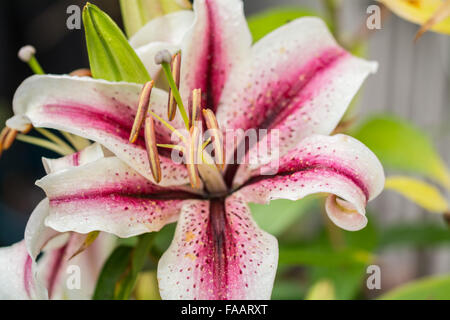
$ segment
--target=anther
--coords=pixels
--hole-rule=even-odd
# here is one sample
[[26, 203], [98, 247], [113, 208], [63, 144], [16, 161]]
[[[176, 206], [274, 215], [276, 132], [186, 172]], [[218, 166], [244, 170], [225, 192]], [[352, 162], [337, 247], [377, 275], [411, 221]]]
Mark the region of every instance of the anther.
[[193, 188], [198, 189], [201, 187], [200, 178], [197, 165], [199, 160], [199, 147], [200, 129], [194, 125], [190, 130], [190, 143], [187, 149], [186, 160], [186, 164], [191, 185]]
[[4, 139], [2, 144], [3, 150], [8, 150], [12, 145], [17, 137], [18, 131], [14, 129], [9, 129], [9, 130]]
[[[176, 86], [179, 90], [180, 81], [181, 59], [181, 53], [179, 52], [174, 55], [173, 56], [171, 60], [171, 70], [175, 83]], [[175, 118], [177, 107], [177, 105], [172, 89], [169, 89], [168, 115], [168, 119], [171, 121]]]
[[200, 113], [201, 109], [202, 95], [201, 89], [194, 89], [192, 93], [192, 105], [191, 110], [192, 108], [191, 121], [190, 126], [192, 127], [195, 123], [195, 122], [199, 120]]
[[154, 80], [146, 83], [143, 88], [140, 95], [137, 112], [133, 125], [129, 140], [130, 143], [135, 143], [138, 137], [148, 111], [150, 103], [150, 99], [152, 90], [154, 85]]
[[214, 148], [216, 163], [219, 169], [224, 169], [224, 154], [223, 139], [222, 134], [219, 128], [217, 120], [212, 110], [208, 109], [203, 109], [203, 116], [205, 120], [209, 132], [210, 132], [214, 146]]
[[145, 138], [146, 148], [148, 156], [150, 167], [153, 177], [156, 183], [159, 183], [161, 180], [161, 170], [160, 161], [158, 153], [156, 139], [155, 134], [154, 121], [152, 116], [147, 115], [145, 119]]
[[90, 69], [83, 68], [72, 71], [69, 75], [71, 76], [82, 77], [92, 77], [92, 74]]
[[161, 50], [163, 51], [159, 51], [155, 56], [155, 63], [158, 65], [160, 65], [164, 63], [170, 64], [172, 61], [172, 57], [169, 51], [167, 50]]

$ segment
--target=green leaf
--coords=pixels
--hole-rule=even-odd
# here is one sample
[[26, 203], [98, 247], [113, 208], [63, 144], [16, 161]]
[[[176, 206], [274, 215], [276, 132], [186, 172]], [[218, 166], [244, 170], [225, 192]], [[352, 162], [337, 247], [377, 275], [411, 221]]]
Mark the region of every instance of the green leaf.
[[254, 42], [259, 40], [272, 31], [291, 21], [301, 17], [308, 16], [320, 16], [312, 10], [294, 7], [285, 7], [281, 8], [271, 9], [251, 16], [247, 19], [250, 31], [253, 37]]
[[387, 300], [446, 300], [450, 299], [450, 278], [449, 274], [444, 276], [432, 277], [425, 278], [405, 285], [395, 289], [380, 297], [380, 299]]
[[317, 197], [308, 197], [297, 201], [283, 200], [276, 200], [272, 201], [267, 205], [256, 204], [250, 203], [249, 206], [255, 220], [260, 228], [273, 235], [278, 236], [290, 226], [304, 215], [304, 214], [313, 209], [317, 202]]
[[395, 246], [409, 246], [418, 247], [444, 245], [450, 245], [450, 230], [446, 227], [441, 226], [429, 223], [422, 223], [418, 224], [404, 225], [392, 226], [380, 231], [380, 240], [379, 247], [383, 248]]
[[142, 84], [151, 80], [151, 79], [143, 64], [132, 47], [131, 47], [122, 31], [108, 15], [93, 4], [87, 3], [83, 11], [83, 20], [85, 28], [86, 39], [91, 71], [94, 78], [112, 81], [122, 81], [138, 83]]
[[138, 275], [144, 265], [154, 238], [156, 233], [148, 233], [138, 237], [138, 241], [135, 248], [123, 245], [116, 248], [105, 264], [100, 275], [94, 295], [93, 300], [128, 300], [135, 286]]
[[291, 248], [281, 247], [279, 253], [279, 263], [286, 265], [299, 265], [322, 266], [330, 267], [352, 265], [360, 264], [365, 265], [370, 263], [374, 260], [374, 256], [368, 251], [356, 249], [348, 249], [336, 250], [329, 248], [317, 246], [317, 247], [310, 246], [308, 247], [297, 247]]
[[449, 171], [434, 147], [428, 136], [418, 128], [399, 118], [386, 115], [381, 115], [368, 120], [357, 129], [352, 135], [362, 142], [378, 156], [383, 165], [389, 168], [412, 173], [419, 173], [441, 184], [446, 188], [450, 188], [450, 176]]
[[[328, 279], [333, 282], [335, 290], [336, 299], [340, 300], [355, 299], [361, 290], [361, 283], [366, 276], [366, 271], [367, 265], [371, 264], [375, 257], [371, 254], [376, 248], [378, 241], [378, 234], [370, 218], [371, 214], [369, 212], [369, 224], [362, 230], [355, 232], [340, 231], [343, 237], [343, 251], [345, 255], [349, 253], [355, 257], [360, 257], [355, 261], [350, 261], [344, 264], [334, 263], [334, 265], [312, 266], [308, 267], [312, 284], [323, 279]], [[323, 234], [319, 243], [325, 246], [326, 250], [332, 250], [336, 253], [336, 249], [332, 248], [337, 244], [332, 243], [328, 235]]]
[[115, 298], [116, 285], [119, 281], [122, 276], [126, 271], [129, 265], [133, 248], [128, 246], [118, 246], [114, 251], [108, 259], [103, 267], [99, 277], [95, 291], [93, 297], [94, 300], [111, 300]]
[[135, 286], [137, 279], [139, 273], [142, 269], [149, 252], [155, 236], [155, 233], [148, 233], [139, 237], [138, 242], [132, 253], [131, 262], [131, 267], [126, 270], [121, 279], [118, 283], [116, 289], [115, 295], [115, 299], [120, 300], [128, 300]]

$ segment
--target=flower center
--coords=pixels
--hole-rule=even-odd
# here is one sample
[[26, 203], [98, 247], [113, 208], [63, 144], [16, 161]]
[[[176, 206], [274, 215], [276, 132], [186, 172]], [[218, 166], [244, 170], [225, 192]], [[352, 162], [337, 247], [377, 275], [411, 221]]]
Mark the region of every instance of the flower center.
[[[202, 109], [202, 94], [201, 89], [193, 89], [189, 113], [185, 110], [179, 91], [181, 56], [180, 51], [172, 56], [165, 50], [155, 55], [155, 63], [161, 64], [170, 86], [168, 105], [168, 122], [149, 109], [151, 93], [155, 81], [146, 82], [141, 92], [136, 116], [130, 136], [129, 143], [134, 143], [137, 139], [143, 125], [144, 129], [146, 146], [151, 172], [156, 183], [160, 182], [162, 178], [160, 160], [157, 148], [165, 148], [175, 150], [177, 155], [182, 154], [182, 159], [187, 168], [189, 179], [193, 189], [203, 189], [212, 197], [222, 196], [227, 193], [227, 187], [223, 179], [224, 161], [223, 135], [218, 125], [217, 119], [211, 109]], [[178, 144], [157, 144], [155, 136], [154, 118], [156, 119], [178, 138]], [[182, 131], [173, 127], [169, 122], [174, 120], [178, 108], [187, 130]], [[203, 136], [202, 132], [204, 127], [203, 122], [206, 126], [207, 130]], [[201, 119], [203, 116], [204, 123]]]

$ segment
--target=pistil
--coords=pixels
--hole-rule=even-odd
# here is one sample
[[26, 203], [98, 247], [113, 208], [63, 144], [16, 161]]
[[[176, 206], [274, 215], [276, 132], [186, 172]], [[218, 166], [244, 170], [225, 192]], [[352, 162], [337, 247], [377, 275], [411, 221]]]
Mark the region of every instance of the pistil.
[[32, 71], [36, 74], [42, 75], [45, 74], [41, 66], [35, 56], [36, 52], [36, 50], [32, 45], [28, 45], [21, 48], [18, 53], [18, 56], [20, 60], [28, 64]]
[[[187, 130], [191, 129], [189, 128], [189, 117], [184, 106], [178, 87], [171, 69], [172, 58], [168, 50], [164, 50], [155, 55], [155, 63], [161, 65], [164, 72], [168, 81], [170, 88], [179, 110]], [[180, 69], [181, 61], [180, 59], [177, 67]], [[169, 104], [169, 113], [172, 112]], [[179, 69], [178, 72], [179, 75]]]

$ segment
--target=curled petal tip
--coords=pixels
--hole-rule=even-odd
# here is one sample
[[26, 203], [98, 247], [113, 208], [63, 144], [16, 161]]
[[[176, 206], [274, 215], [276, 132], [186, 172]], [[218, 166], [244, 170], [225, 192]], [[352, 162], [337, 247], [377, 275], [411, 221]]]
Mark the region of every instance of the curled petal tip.
[[139, 135], [139, 133], [146, 118], [150, 103], [151, 94], [154, 84], [154, 80], [148, 82], [144, 85], [139, 98], [138, 107], [135, 119], [133, 125], [129, 140], [130, 143], [135, 143]]
[[145, 119], [145, 140], [146, 146], [149, 162], [150, 168], [154, 179], [156, 183], [159, 183], [162, 179], [161, 171], [160, 160], [158, 153], [156, 139], [155, 134], [154, 121], [151, 115], [147, 115]]
[[28, 63], [33, 57], [36, 53], [36, 48], [30, 45], [26, 45], [19, 50], [18, 54], [18, 58], [22, 61], [26, 63]]

